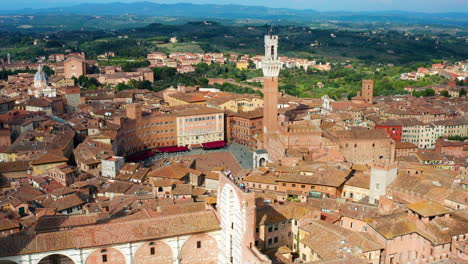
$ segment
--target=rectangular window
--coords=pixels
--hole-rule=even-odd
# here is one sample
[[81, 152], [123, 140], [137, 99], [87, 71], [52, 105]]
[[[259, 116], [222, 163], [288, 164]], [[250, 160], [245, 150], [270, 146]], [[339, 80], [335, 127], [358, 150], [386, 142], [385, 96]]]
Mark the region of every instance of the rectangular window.
[[305, 188], [305, 185], [301, 185], [301, 188]]
[[278, 243], [278, 237], [274, 237], [274, 242], [275, 244]]
[[197, 241], [197, 248], [201, 248], [201, 241]]
[[273, 231], [273, 227], [271, 226], [268, 227], [268, 232], [272, 232]]
[[290, 186], [295, 187], [296, 187], [296, 184], [293, 184]]
[[268, 245], [271, 245], [273, 242], [272, 238], [269, 238], [268, 241]]
[[107, 259], [107, 255], [105, 254], [103, 255], [102, 256], [102, 262], [107, 262], [108, 260]]
[[155, 255], [155, 249], [156, 248], [152, 247], [150, 249], [150, 255]]

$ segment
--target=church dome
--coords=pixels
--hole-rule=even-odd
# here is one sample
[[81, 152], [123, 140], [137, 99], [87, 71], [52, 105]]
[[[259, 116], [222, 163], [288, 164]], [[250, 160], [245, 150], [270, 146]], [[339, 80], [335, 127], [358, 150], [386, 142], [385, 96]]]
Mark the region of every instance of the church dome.
[[47, 85], [47, 76], [45, 72], [43, 72], [42, 67], [43, 66], [39, 66], [37, 71], [34, 76], [34, 87], [38, 89], [42, 89], [46, 87]]
[[41, 82], [47, 81], [47, 76], [45, 72], [43, 72], [42, 67], [43, 66], [39, 66], [37, 71], [34, 76], [34, 81]]

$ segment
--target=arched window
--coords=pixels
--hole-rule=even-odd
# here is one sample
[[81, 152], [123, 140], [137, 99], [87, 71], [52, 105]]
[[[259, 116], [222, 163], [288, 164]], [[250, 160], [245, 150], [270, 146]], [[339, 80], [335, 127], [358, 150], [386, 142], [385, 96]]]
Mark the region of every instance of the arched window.
[[273, 46], [271, 46], [271, 55], [273, 59], [275, 56], [275, 49], [274, 51], [275, 47]]

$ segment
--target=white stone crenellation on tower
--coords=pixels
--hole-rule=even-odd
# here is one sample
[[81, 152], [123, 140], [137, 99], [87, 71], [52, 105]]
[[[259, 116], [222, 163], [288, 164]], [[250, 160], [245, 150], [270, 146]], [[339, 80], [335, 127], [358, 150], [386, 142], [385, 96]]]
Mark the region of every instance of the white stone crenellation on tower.
[[262, 62], [262, 70], [265, 78], [266, 77], [278, 77], [280, 71], [281, 65], [279, 61], [277, 62], [267, 61], [268, 62], [263, 61], [265, 62]]

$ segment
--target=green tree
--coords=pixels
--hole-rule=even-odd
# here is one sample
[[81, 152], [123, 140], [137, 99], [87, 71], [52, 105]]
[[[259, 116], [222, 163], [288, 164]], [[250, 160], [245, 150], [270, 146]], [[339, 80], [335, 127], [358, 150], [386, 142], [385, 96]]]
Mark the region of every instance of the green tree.
[[118, 83], [114, 88], [120, 91], [131, 89], [132, 89], [132, 87], [126, 84], [122, 83]]
[[[133, 79], [131, 80], [130, 80], [127, 86], [131, 89], [152, 89], [152, 84], [151, 82], [146, 80], [142, 81], [138, 81]], [[122, 86], [121, 88], [123, 88]]]
[[156, 68], [152, 68], [154, 75], [154, 79], [157, 80], [163, 80], [175, 77], [176, 73], [177, 75], [177, 71], [175, 68], [165, 67], [160, 67]]
[[446, 90], [444, 90], [440, 92], [440, 95], [446, 97], [450, 97], [450, 95], [448, 91]]
[[49, 67], [50, 66], [44, 65], [43, 68], [44, 73], [46, 73], [48, 77], [49, 76], [56, 74], [54, 73], [56, 72]]
[[425, 89], [423, 92], [423, 96], [427, 97], [432, 96], [436, 95], [435, 94], [435, 91], [432, 89]]
[[87, 89], [96, 89], [100, 85], [97, 79], [93, 77], [90, 78], [83, 75], [82, 75], [77, 78], [75, 77], [71, 77], [74, 79], [75, 83], [76, 84], [82, 88]]
[[468, 137], [464, 136], [456, 135], [454, 136], [448, 136], [449, 141], [450, 140], [457, 141], [464, 141], [468, 139]]
[[196, 65], [196, 73], [201, 75], [205, 75], [207, 73], [209, 69], [209, 65], [205, 63], [200, 63]]
[[256, 66], [254, 62], [252, 61], [254, 60], [249, 59], [248, 63], [249, 62], [248, 68], [251, 69], [256, 69]]
[[466, 95], [467, 93], [465, 89], [463, 88], [462, 87], [459, 93], [459, 97], [467, 96]]
[[92, 65], [89, 70], [88, 74], [99, 74], [100, 72], [99, 67], [95, 66], [97, 65]]

